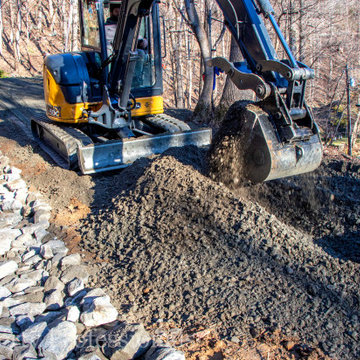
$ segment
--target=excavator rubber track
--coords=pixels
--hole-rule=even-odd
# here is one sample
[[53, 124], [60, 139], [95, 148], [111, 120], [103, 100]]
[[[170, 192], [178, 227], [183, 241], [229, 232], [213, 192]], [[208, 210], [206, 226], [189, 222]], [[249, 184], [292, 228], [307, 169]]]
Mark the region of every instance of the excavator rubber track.
[[182, 121], [165, 114], [158, 114], [151, 117], [149, 117], [145, 120], [155, 126], [162, 128], [164, 130], [172, 133], [191, 130], [190, 126]]
[[31, 119], [31, 128], [34, 137], [39, 140], [52, 150], [59, 154], [65, 162], [59, 163], [57, 156], [51, 156], [52, 151], [47, 151], [52, 158], [59, 165], [68, 169], [74, 169], [78, 168], [78, 161], [77, 150], [79, 146], [86, 146], [91, 144], [94, 142], [87, 135], [78, 129], [73, 127], [58, 125], [44, 116], [44, 117]]

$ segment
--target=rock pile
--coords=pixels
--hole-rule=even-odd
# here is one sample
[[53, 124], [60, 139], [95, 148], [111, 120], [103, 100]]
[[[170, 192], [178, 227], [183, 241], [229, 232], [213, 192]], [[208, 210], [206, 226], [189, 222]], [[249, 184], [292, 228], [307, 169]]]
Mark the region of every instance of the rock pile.
[[6, 157], [0, 154], [0, 335], [0, 359], [36, 359], [40, 358], [53, 359], [124, 359], [173, 360], [184, 359], [184, 355], [174, 349], [153, 342], [141, 324], [128, 324], [119, 320], [117, 309], [111, 304], [110, 297], [100, 288], [91, 289], [86, 286], [89, 275], [87, 267], [81, 263], [81, 258], [79, 254], [68, 255], [68, 250], [64, 243], [48, 232], [51, 209], [39, 194], [30, 192], [26, 183], [21, 179], [20, 170], [10, 166]]
[[198, 156], [195, 149], [170, 150], [154, 160], [141, 160], [120, 174], [112, 190], [114, 196], [112, 204], [95, 215], [91, 214], [83, 227], [83, 248], [96, 252], [107, 263], [97, 270], [97, 278], [100, 284], [111, 284], [112, 296], [118, 303], [130, 306], [129, 312], [141, 316], [143, 322], [151, 323], [162, 319], [174, 321], [179, 327], [185, 328], [200, 324], [206, 327], [214, 325], [223, 337], [244, 339], [269, 327], [279, 329], [286, 335], [296, 336], [336, 358], [357, 358], [360, 354], [359, 323], [360, 315], [360, 268], [358, 263], [332, 255], [317, 244], [315, 239], [301, 230], [283, 222], [254, 202], [239, 196], [222, 185], [214, 182], [196, 170]]

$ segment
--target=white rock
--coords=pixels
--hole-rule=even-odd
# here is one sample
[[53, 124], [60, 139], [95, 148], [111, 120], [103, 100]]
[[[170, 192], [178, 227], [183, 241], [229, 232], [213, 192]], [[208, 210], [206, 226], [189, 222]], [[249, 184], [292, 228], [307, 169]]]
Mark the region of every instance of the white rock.
[[80, 254], [76, 253], [77, 254], [72, 254], [64, 257], [61, 261], [61, 268], [64, 269], [69, 266], [80, 265], [81, 261], [81, 257]]
[[96, 297], [92, 302], [91, 306], [86, 311], [81, 314], [80, 319], [83, 324], [88, 327], [93, 327], [108, 323], [117, 320], [118, 312], [108, 300], [106, 297]]
[[3, 356], [4, 359], [12, 359], [13, 357], [13, 349], [8, 346], [7, 346], [0, 344], [0, 356]]
[[1, 229], [0, 232], [0, 256], [5, 254], [10, 249], [12, 241], [21, 235], [21, 231], [18, 229]]
[[51, 212], [49, 211], [43, 210], [39, 210], [35, 212], [34, 217], [34, 222], [35, 224], [40, 223], [48, 222], [49, 221], [51, 217]]
[[65, 244], [63, 241], [55, 239], [48, 241], [45, 244], [50, 247], [54, 255], [59, 253], [59, 252], [63, 253], [66, 248]]
[[15, 195], [15, 199], [20, 201], [23, 204], [27, 203], [26, 202], [26, 198], [27, 200], [28, 193], [27, 189], [21, 189], [17, 190]]
[[103, 360], [108, 358], [105, 358], [99, 349], [97, 351], [89, 353], [87, 353], [78, 358], [78, 360]]
[[80, 315], [80, 311], [77, 306], [70, 306], [68, 307], [67, 308], [68, 311], [67, 316], [67, 320], [73, 322], [77, 322], [79, 319]]
[[40, 286], [34, 286], [29, 288], [24, 291], [26, 295], [27, 294], [34, 294], [40, 292], [44, 292], [44, 287]]
[[170, 347], [165, 346], [161, 345], [153, 344], [150, 348], [146, 353], [144, 357], [144, 360], [185, 360], [185, 355], [181, 352]]
[[61, 281], [62, 281], [66, 284], [76, 278], [83, 280], [85, 284], [86, 283], [88, 279], [89, 275], [87, 269], [87, 267], [83, 265], [76, 265], [74, 266], [70, 266], [65, 269], [62, 273], [61, 277]]
[[38, 270], [36, 270], [30, 271], [26, 273], [21, 275], [20, 278], [23, 279], [29, 279], [34, 281], [37, 282], [43, 279], [43, 278], [46, 273], [44, 274], [44, 270], [40, 269]]
[[21, 263], [21, 268], [20, 266], [16, 273], [19, 276], [30, 271], [31, 267], [30, 265], [22, 265]]
[[[34, 231], [34, 234], [36, 238], [38, 241], [42, 241], [45, 236], [49, 234], [45, 229], [45, 227], [40, 227]], [[43, 222], [37, 222], [39, 223], [35, 223], [38, 224], [43, 224]]]
[[50, 276], [46, 281], [44, 285], [44, 291], [46, 292], [54, 290], [58, 290], [62, 291], [63, 290], [65, 286], [63, 282], [58, 279], [58, 278], [54, 276]]
[[110, 302], [110, 297], [100, 288], [96, 288], [91, 290], [83, 297], [83, 298], [81, 301], [81, 305], [86, 308], [87, 307], [89, 307], [95, 298], [100, 297], [105, 297], [108, 302]]
[[21, 189], [26, 189], [27, 187], [27, 186], [24, 180], [20, 179], [16, 179], [18, 180], [11, 181], [6, 184], [6, 187], [11, 191], [15, 191]]
[[54, 254], [53, 254], [51, 246], [50, 246], [47, 244], [42, 244], [40, 248], [40, 252], [41, 256], [45, 259], [49, 259], [53, 258]]
[[30, 265], [34, 265], [41, 261], [42, 259], [42, 257], [38, 255], [35, 255], [31, 257], [25, 261], [24, 262], [25, 264]]
[[14, 193], [7, 190], [6, 191], [8, 192], [4, 192], [0, 194], [0, 196], [1, 202], [10, 201], [14, 200]]
[[15, 200], [11, 200], [3, 201], [2, 206], [2, 210], [5, 211], [10, 211], [19, 210], [23, 207], [23, 203], [22, 205], [21, 201], [14, 199]]
[[12, 293], [16, 293], [24, 290], [28, 288], [36, 285], [36, 281], [32, 280], [34, 279], [18, 278], [16, 278], [11, 281], [6, 286]]
[[46, 304], [46, 309], [49, 310], [57, 310], [61, 308], [63, 306], [64, 302], [64, 296], [63, 294], [59, 289], [45, 295], [44, 301]]
[[13, 213], [15, 212], [11, 213], [0, 213], [0, 229], [6, 229], [15, 227], [22, 219], [23, 217], [18, 213]]
[[38, 358], [37, 353], [34, 347], [30, 344], [24, 344], [26, 345], [22, 345], [14, 347], [13, 352], [13, 359], [36, 359]]
[[3, 342], [5, 340], [13, 341], [12, 342], [17, 340], [17, 339], [15, 335], [11, 333], [12, 334], [8, 333], [0, 333], [0, 341]]
[[49, 331], [39, 345], [38, 348], [43, 356], [53, 356], [57, 359], [62, 359], [66, 358], [69, 353], [75, 348], [76, 344], [77, 335], [76, 334], [76, 327], [74, 323], [67, 321], [65, 321], [60, 323]]
[[46, 304], [44, 303], [33, 303], [27, 302], [29, 303], [24, 303], [13, 307], [9, 309], [11, 316], [25, 315], [30, 316], [34, 316], [42, 314], [45, 310], [46, 308]]
[[152, 341], [149, 335], [145, 330], [143, 324], [133, 324], [121, 323], [110, 330], [103, 336], [112, 341], [106, 342], [101, 350], [108, 359], [136, 359], [141, 358], [147, 351], [151, 345]]
[[21, 179], [21, 178], [20, 174], [13, 174], [9, 173], [9, 174], [4, 175], [4, 179], [8, 182], [10, 182]]
[[21, 174], [22, 170], [14, 166], [11, 166], [10, 173], [10, 174], [17, 175], [15, 174], [19, 175]]
[[39, 243], [31, 234], [27, 233], [25, 233], [13, 240], [11, 245], [13, 248], [17, 248], [21, 249], [25, 248], [39, 245]]
[[40, 229], [44, 229], [46, 228], [42, 225], [44, 224], [30, 224], [32, 225], [28, 225], [22, 228], [22, 232], [25, 234], [29, 234], [31, 235], [35, 233], [35, 231], [36, 231]]
[[14, 272], [18, 269], [18, 265], [15, 261], [12, 260], [8, 261], [0, 262], [0, 279], [2, 279], [7, 276], [16, 273]]
[[4, 306], [2, 307], [7, 308], [24, 303], [24, 301], [17, 299], [13, 297], [8, 297], [1, 301], [0, 302], [1, 306]]
[[7, 297], [11, 295], [11, 292], [4, 286], [0, 286], [0, 300], [2, 300]]
[[6, 187], [5, 184], [0, 183], [0, 195], [4, 194], [11, 193]]
[[80, 291], [84, 289], [84, 283], [81, 279], [75, 278], [75, 279], [68, 283], [67, 287], [67, 291], [69, 295], [69, 296], [73, 296]]
[[35, 211], [40, 209], [44, 209], [50, 211], [51, 211], [51, 206], [45, 202], [45, 201], [41, 199], [38, 199], [33, 202], [32, 207]]
[[26, 329], [21, 333], [22, 341], [25, 344], [32, 344], [36, 347], [38, 340], [43, 336], [45, 331], [47, 328], [47, 323], [45, 322], [40, 322], [32, 325]]
[[51, 259], [53, 266], [57, 268], [60, 262], [64, 256], [63, 254], [59, 253], [58, 253]]
[[37, 254], [36, 253], [35, 250], [31, 250], [26, 252], [25, 252], [22, 257], [22, 261], [24, 262], [33, 256]]

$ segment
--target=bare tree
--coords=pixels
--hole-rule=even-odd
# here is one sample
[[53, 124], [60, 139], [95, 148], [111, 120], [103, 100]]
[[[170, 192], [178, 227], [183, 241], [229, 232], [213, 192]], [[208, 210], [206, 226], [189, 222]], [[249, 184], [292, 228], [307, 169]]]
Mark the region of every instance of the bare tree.
[[213, 79], [213, 68], [208, 66], [207, 62], [211, 57], [211, 49], [208, 37], [204, 29], [201, 24], [195, 5], [194, 0], [185, 0], [185, 5], [187, 16], [188, 23], [194, 33], [200, 48], [201, 55], [204, 71], [204, 81], [200, 96], [198, 102], [194, 111], [195, 116], [206, 120], [212, 112], [212, 101]]

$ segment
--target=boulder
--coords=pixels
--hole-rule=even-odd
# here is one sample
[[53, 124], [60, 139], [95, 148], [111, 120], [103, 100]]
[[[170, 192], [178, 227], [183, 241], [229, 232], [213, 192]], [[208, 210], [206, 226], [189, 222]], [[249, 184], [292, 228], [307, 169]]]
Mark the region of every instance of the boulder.
[[56, 359], [65, 359], [71, 351], [75, 348], [76, 344], [77, 337], [76, 332], [76, 327], [74, 323], [67, 321], [63, 321], [49, 330], [38, 346], [39, 351], [43, 357], [53, 357]]
[[51, 292], [50, 292], [45, 296], [44, 301], [46, 305], [46, 309], [49, 310], [57, 310], [61, 308], [64, 304], [64, 294], [59, 290], [55, 290]]
[[105, 339], [108, 340], [103, 347], [104, 356], [112, 360], [117, 360], [134, 359], [143, 356], [151, 346], [152, 342], [151, 338], [145, 330], [142, 324], [131, 324], [123, 323], [105, 333]]
[[66, 284], [75, 279], [75, 278], [79, 278], [80, 279], [85, 283], [87, 282], [89, 275], [88, 270], [87, 272], [87, 267], [83, 265], [73, 265], [75, 266], [70, 266], [65, 269], [62, 273], [61, 277], [61, 281], [65, 283]]
[[107, 297], [96, 297], [92, 302], [90, 306], [88, 307], [86, 311], [81, 314], [80, 319], [83, 324], [88, 327], [93, 327], [108, 323], [117, 320], [118, 313]]
[[159, 344], [154, 343], [146, 353], [144, 357], [144, 360], [185, 360], [185, 355], [180, 351], [173, 349], [173, 348], [162, 345], [157, 345]]
[[67, 291], [69, 295], [69, 296], [73, 296], [80, 291], [84, 289], [84, 283], [81, 279], [75, 278], [75, 279], [68, 283], [67, 287]]
[[44, 285], [44, 291], [47, 292], [55, 290], [59, 290], [61, 291], [63, 290], [65, 286], [63, 282], [58, 279], [58, 278], [54, 276], [50, 276], [46, 281]]
[[39, 340], [45, 335], [47, 328], [47, 323], [45, 322], [40, 322], [34, 324], [30, 326], [25, 330], [21, 333], [22, 342], [25, 344], [32, 344], [36, 347]]
[[0, 262], [0, 279], [2, 279], [7, 276], [16, 273], [14, 272], [18, 269], [18, 265], [15, 261], [11, 260], [9, 261], [4, 261]]
[[11, 316], [25, 315], [30, 316], [35, 316], [41, 314], [45, 311], [46, 307], [46, 304], [42, 302], [40, 303], [33, 303], [27, 302], [29, 303], [24, 303], [14, 306], [13, 307], [9, 309]]
[[78, 254], [72, 254], [64, 257], [61, 261], [61, 267], [63, 270], [67, 267], [69, 266], [80, 265], [81, 261], [81, 257], [80, 254], [76, 253]]
[[0, 256], [4, 255], [6, 252], [10, 250], [12, 241], [16, 239], [17, 237], [21, 235], [21, 231], [18, 229], [1, 229], [0, 232]]

